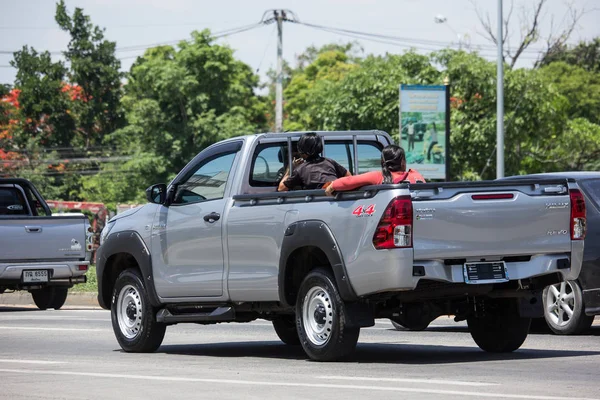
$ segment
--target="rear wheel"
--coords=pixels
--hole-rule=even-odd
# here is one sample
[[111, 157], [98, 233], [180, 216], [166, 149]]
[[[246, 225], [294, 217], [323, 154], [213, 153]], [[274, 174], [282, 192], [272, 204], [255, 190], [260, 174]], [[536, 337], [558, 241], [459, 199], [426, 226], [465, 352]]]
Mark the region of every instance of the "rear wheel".
[[356, 346], [360, 332], [360, 327], [348, 327], [346, 323], [346, 314], [345, 305], [334, 282], [335, 281], [330, 271], [321, 268], [317, 268], [309, 273], [304, 279], [300, 287], [296, 304], [296, 323], [301, 345], [306, 353], [311, 359], [319, 361], [335, 361], [352, 353]]
[[151, 305], [142, 279], [136, 270], [129, 269], [122, 272], [117, 279], [114, 290], [111, 303], [111, 317], [113, 329], [118, 342], [123, 350], [127, 352], [152, 352], [159, 348], [165, 335], [166, 325], [156, 321], [155, 311]]
[[520, 318], [518, 311], [518, 303], [510, 298], [498, 301], [491, 302], [485, 302], [485, 315], [478, 317], [471, 317], [467, 318], [468, 327], [472, 337], [478, 346], [485, 351], [495, 353], [505, 353], [517, 350], [523, 343], [527, 337], [529, 331], [531, 318]]
[[283, 343], [290, 345], [300, 345], [300, 339], [299, 339], [294, 316], [284, 316], [276, 319], [272, 321], [275, 331], [277, 335]]
[[45, 310], [51, 308], [58, 310], [63, 306], [66, 300], [68, 293], [68, 288], [58, 287], [53, 287], [51, 286], [31, 291], [32, 296], [33, 300], [37, 307], [41, 310]]
[[583, 300], [582, 291], [577, 281], [568, 281], [546, 287], [543, 292], [544, 317], [549, 327], [554, 333], [564, 335], [579, 334], [591, 327], [595, 316], [586, 316]]

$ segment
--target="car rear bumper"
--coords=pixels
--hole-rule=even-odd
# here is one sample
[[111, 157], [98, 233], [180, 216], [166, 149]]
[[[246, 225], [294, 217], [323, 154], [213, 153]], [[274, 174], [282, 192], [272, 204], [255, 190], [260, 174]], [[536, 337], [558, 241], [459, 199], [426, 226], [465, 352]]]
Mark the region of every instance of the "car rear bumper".
[[[455, 284], [465, 284], [464, 264], [447, 265], [443, 260], [415, 260], [413, 264], [406, 254], [397, 253], [393, 264], [389, 265], [385, 263], [373, 263], [368, 270], [369, 276], [349, 276], [358, 295], [362, 296], [377, 293], [399, 291], [414, 291], [421, 280]], [[570, 254], [550, 254], [533, 256], [527, 261], [505, 262], [507, 275], [509, 281], [527, 280], [544, 276], [560, 274], [563, 280], [573, 280], [579, 273], [581, 264], [570, 260]], [[400, 255], [406, 256], [402, 259], [398, 259]], [[487, 257], [490, 262], [493, 257]], [[475, 283], [469, 286], [479, 286]]]
[[[4, 263], [0, 264], [0, 287], [13, 290], [30, 289], [48, 286], [72, 286], [79, 283], [85, 283], [87, 280], [86, 273], [89, 268], [89, 261], [72, 261], [67, 262], [37, 262], [15, 263]], [[23, 271], [28, 270], [48, 270], [48, 282], [23, 282]]]
[[583, 290], [583, 302], [585, 306], [585, 311], [586, 315], [600, 315], [600, 288], [595, 289]]

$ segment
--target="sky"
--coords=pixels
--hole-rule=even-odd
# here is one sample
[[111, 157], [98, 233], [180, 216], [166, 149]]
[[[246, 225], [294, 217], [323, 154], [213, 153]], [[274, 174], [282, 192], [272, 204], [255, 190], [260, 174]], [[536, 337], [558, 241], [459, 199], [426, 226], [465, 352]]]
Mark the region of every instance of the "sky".
[[[117, 55], [122, 61], [122, 69], [127, 72], [137, 56], [143, 53], [142, 48], [153, 44], [188, 39], [191, 31], [207, 28], [214, 32], [222, 31], [259, 22], [266, 10], [275, 8], [292, 10], [300, 22], [318, 25], [434, 42], [437, 44], [408, 42], [386, 43], [358, 40], [366, 54], [402, 53], [412, 46], [419, 52], [426, 53], [444, 45], [467, 45], [480, 50], [485, 57], [494, 60], [496, 54], [491, 44], [482, 36], [483, 30], [477, 16], [476, 7], [484, 15], [488, 12], [495, 30], [497, 15], [497, 0], [489, 0], [240, 0], [65, 0], [70, 13], [77, 7], [83, 8], [94, 24], [106, 28], [106, 38], [117, 42]], [[54, 20], [55, 0], [0, 0], [0, 83], [13, 83], [15, 70], [8, 65], [13, 56], [4, 52], [18, 50], [27, 44], [39, 51], [46, 50], [57, 52], [65, 51], [70, 37], [58, 28]], [[266, 71], [276, 66], [276, 32], [275, 23], [238, 34], [219, 39], [218, 43], [227, 44], [233, 48], [237, 57], [248, 64], [264, 78]], [[283, 23], [283, 57], [293, 64], [296, 56], [312, 45], [320, 46], [329, 43], [345, 43], [356, 39], [297, 24]], [[600, 0], [568, 0], [575, 8], [589, 10], [580, 20], [569, 42], [574, 43], [600, 36]], [[547, 0], [541, 25], [542, 39], [560, 30], [555, 28], [564, 21], [568, 9], [566, 0]], [[509, 28], [513, 47], [520, 37], [520, 16], [524, 10], [531, 12], [534, 0], [514, 0], [512, 18]], [[527, 52], [517, 67], [530, 67], [537, 57], [536, 52]], [[443, 16], [447, 22], [441, 24], [434, 21], [436, 16]], [[504, 0], [505, 17], [512, 1]], [[531, 45], [537, 49], [544, 47], [544, 41]], [[137, 45], [135, 52], [122, 49]], [[550, 29], [553, 20], [555, 29]]]

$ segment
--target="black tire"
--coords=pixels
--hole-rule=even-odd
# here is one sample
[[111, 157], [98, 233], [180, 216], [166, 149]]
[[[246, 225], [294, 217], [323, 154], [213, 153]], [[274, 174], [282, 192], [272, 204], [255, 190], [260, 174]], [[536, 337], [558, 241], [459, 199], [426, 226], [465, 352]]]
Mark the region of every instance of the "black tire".
[[481, 317], [471, 317], [467, 318], [468, 327], [472, 337], [478, 346], [484, 351], [494, 353], [506, 353], [515, 351], [521, 346], [527, 337], [529, 331], [531, 318], [520, 318], [518, 311], [518, 303], [510, 299], [505, 299], [497, 301], [485, 303], [485, 315]]
[[60, 309], [65, 303], [68, 295], [68, 288], [66, 287], [54, 287], [54, 297], [49, 308], [52, 308], [56, 310]]
[[276, 333], [282, 342], [288, 345], [300, 345], [300, 340], [298, 336], [298, 332], [296, 327], [295, 316], [284, 316], [273, 320], [272, 322]]
[[141, 277], [137, 270], [129, 269], [122, 272], [118, 277], [116, 281], [111, 302], [111, 317], [113, 329], [118, 342], [122, 349], [127, 352], [136, 352], [141, 353], [152, 352], [159, 348], [163, 340], [167, 324], [156, 322], [156, 312], [150, 303], [149, 298]]
[[45, 310], [51, 308], [58, 310], [63, 306], [66, 300], [68, 293], [68, 288], [58, 287], [53, 287], [51, 286], [40, 289], [32, 290], [31, 293], [33, 300], [37, 307], [41, 310]]
[[[544, 308], [544, 318], [550, 330], [556, 334], [563, 335], [575, 335], [580, 334], [590, 328], [594, 320], [594, 316], [587, 316], [585, 313], [585, 307], [581, 287], [577, 281], [569, 281], [549, 286], [544, 289], [542, 297]], [[570, 317], [565, 310], [571, 310], [572, 314]]]
[[355, 349], [360, 332], [360, 327], [347, 327], [346, 322], [346, 307], [335, 284], [335, 280], [331, 272], [322, 268], [317, 268], [310, 272], [304, 279], [300, 287], [296, 304], [296, 325], [301, 345], [308, 356], [312, 359], [318, 361], [334, 361], [350, 355]]

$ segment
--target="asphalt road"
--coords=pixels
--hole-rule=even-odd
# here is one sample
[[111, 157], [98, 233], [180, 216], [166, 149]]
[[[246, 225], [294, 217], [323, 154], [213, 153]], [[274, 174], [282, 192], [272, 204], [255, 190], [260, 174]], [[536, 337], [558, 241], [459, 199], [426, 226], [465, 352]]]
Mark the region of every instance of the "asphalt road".
[[34, 309], [0, 306], [0, 399], [306, 399], [374, 399], [389, 398], [434, 399], [506, 398], [517, 399], [565, 399], [600, 398], [600, 321], [584, 336], [560, 337], [547, 334], [531, 334], [521, 349], [509, 355], [486, 354], [474, 344], [464, 324], [457, 324], [448, 319], [438, 319], [426, 332], [398, 332], [386, 321], [378, 321], [375, 327], [362, 330], [355, 356], [345, 363], [318, 363], [307, 360], [301, 349], [281, 344], [268, 321], [257, 321], [249, 324], [179, 325], [168, 328], [162, 347], [154, 354], [128, 354], [121, 351], [112, 332], [109, 311], [88, 309], [65, 309], [58, 311], [39, 311]]

